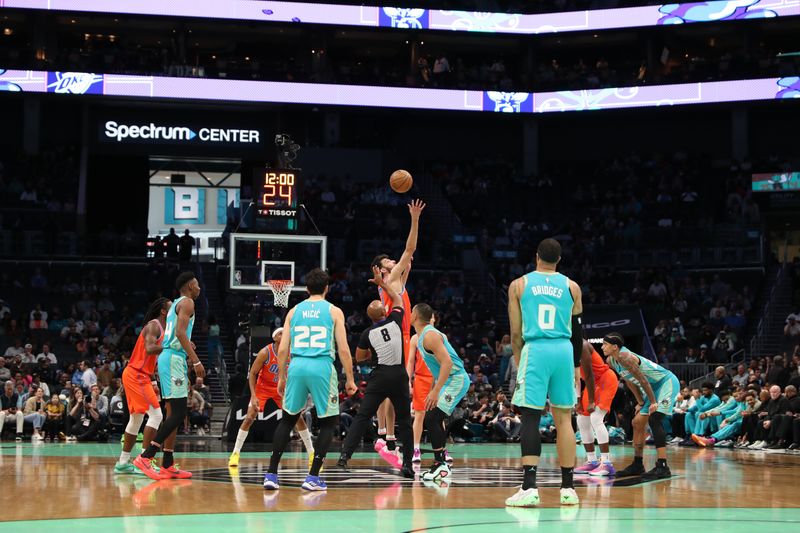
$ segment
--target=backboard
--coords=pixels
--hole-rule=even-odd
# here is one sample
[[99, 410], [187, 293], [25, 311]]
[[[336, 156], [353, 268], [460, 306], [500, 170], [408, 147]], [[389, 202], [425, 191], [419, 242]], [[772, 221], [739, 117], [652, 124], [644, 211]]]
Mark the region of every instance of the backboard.
[[241, 233], [231, 233], [229, 245], [229, 287], [234, 290], [266, 290], [266, 284], [271, 280], [291, 280], [294, 284], [292, 292], [305, 292], [304, 276], [313, 268], [327, 268], [327, 236]]

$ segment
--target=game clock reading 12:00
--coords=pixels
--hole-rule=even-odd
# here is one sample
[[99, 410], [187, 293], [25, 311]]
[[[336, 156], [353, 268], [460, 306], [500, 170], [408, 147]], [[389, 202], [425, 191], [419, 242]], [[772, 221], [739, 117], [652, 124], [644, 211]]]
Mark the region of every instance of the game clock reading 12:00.
[[296, 217], [298, 202], [297, 194], [300, 175], [297, 170], [283, 169], [268, 169], [256, 171], [253, 190], [256, 202], [258, 216], [269, 217]]

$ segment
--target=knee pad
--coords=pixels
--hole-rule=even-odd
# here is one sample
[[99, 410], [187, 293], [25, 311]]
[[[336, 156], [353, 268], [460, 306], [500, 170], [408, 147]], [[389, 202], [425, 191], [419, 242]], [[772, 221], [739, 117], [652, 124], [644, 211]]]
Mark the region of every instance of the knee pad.
[[604, 422], [607, 411], [600, 409], [596, 409], [589, 418], [596, 437], [598, 444], [605, 444], [609, 442], [609, 434]]
[[139, 413], [131, 413], [129, 419], [128, 423], [125, 429], [125, 433], [132, 435], [137, 435], [145, 414]]
[[146, 426], [157, 430], [160, 426], [163, 420], [163, 415], [161, 409], [151, 406], [148, 410], [147, 414], [148, 416], [148, 421]]
[[581, 440], [584, 445], [594, 443], [594, 437], [593, 424], [591, 419], [589, 416], [581, 415], [577, 415], [577, 425], [580, 432]]
[[650, 415], [649, 424], [653, 437], [655, 448], [661, 448], [666, 446], [666, 433], [662, 424], [665, 414], [657, 412]]
[[522, 427], [520, 435], [522, 456], [541, 456], [541, 435], [539, 431], [539, 424], [541, 417], [542, 411], [537, 409], [525, 408], [521, 408], [521, 415]]

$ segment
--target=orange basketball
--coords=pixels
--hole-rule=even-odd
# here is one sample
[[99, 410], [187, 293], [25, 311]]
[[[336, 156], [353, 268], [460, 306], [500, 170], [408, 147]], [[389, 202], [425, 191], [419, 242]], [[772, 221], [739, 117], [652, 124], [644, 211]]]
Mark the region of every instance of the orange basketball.
[[395, 192], [402, 193], [409, 191], [413, 184], [413, 179], [410, 173], [405, 170], [400, 169], [392, 172], [390, 179], [390, 186]]

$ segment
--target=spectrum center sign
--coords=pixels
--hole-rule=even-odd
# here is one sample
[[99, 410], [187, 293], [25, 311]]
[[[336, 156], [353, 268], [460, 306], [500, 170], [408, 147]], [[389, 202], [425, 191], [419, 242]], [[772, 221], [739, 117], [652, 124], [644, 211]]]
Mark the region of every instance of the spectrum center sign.
[[215, 145], [224, 146], [257, 145], [261, 143], [261, 130], [217, 127], [157, 124], [153, 122], [147, 123], [137, 123], [108, 120], [103, 123], [100, 132], [100, 138], [101, 142], [146, 144]]

